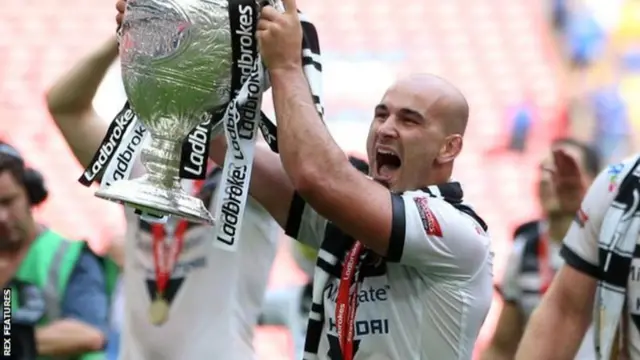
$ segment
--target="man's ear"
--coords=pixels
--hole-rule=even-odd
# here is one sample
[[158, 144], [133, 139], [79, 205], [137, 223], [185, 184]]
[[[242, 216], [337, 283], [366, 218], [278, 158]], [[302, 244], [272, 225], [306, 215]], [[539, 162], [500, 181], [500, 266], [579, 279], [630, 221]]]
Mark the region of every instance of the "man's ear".
[[463, 137], [459, 134], [453, 134], [446, 137], [444, 142], [436, 159], [437, 163], [443, 164], [451, 162], [459, 155], [462, 149], [463, 145]]

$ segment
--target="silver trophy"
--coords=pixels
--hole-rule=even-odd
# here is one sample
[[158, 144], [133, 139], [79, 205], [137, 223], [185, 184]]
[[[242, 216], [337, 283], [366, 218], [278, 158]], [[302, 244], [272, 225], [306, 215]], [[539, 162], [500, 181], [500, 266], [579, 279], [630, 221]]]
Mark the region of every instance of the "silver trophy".
[[183, 141], [194, 128], [203, 122], [203, 115], [208, 110], [222, 107], [231, 100], [231, 80], [232, 54], [228, 4], [227, 0], [129, 0], [121, 33], [120, 54], [123, 81], [128, 99], [139, 120], [149, 132], [151, 144], [142, 150], [141, 160], [147, 171], [146, 175], [133, 180], [120, 180], [97, 192], [96, 197], [118, 202], [156, 216], [173, 215], [195, 222], [213, 224], [213, 217], [201, 200], [186, 193], [180, 185], [179, 171]]

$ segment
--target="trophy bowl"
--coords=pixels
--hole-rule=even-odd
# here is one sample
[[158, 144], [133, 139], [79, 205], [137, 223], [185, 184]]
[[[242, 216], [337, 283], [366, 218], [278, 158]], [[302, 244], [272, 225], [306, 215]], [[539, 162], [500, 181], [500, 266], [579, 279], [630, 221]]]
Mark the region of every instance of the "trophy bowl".
[[129, 0], [121, 30], [120, 49], [121, 70], [125, 90], [132, 108], [149, 133], [152, 141], [141, 151], [141, 161], [147, 171], [146, 175], [132, 180], [119, 180], [95, 193], [97, 197], [118, 202], [155, 216], [172, 215], [200, 223], [214, 224], [213, 217], [201, 200], [186, 193], [181, 187], [179, 173], [183, 141], [194, 128], [203, 122], [203, 113], [226, 106], [231, 97], [231, 69], [233, 62], [228, 7], [228, 0]]

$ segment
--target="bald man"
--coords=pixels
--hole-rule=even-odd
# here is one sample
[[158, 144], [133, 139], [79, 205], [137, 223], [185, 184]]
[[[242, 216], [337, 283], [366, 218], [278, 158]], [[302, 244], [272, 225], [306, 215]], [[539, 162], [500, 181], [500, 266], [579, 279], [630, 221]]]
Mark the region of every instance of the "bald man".
[[[284, 15], [267, 6], [262, 10], [258, 35], [263, 59], [269, 71], [278, 126], [279, 156], [262, 147], [257, 149], [252, 174], [250, 192], [271, 214], [292, 238], [319, 249], [314, 276], [312, 302], [306, 334], [304, 359], [425, 359], [450, 360], [471, 359], [475, 341], [490, 307], [492, 296], [492, 256], [486, 224], [464, 201], [461, 185], [451, 180], [454, 161], [461, 151], [469, 110], [464, 96], [450, 83], [434, 75], [413, 75], [399, 80], [388, 89], [375, 109], [367, 140], [370, 176], [365, 176], [352, 166], [332, 138], [315, 109], [299, 58], [300, 30], [293, 0], [286, 0]], [[211, 154], [216, 163], [222, 163], [226, 148], [223, 137], [212, 141]]]

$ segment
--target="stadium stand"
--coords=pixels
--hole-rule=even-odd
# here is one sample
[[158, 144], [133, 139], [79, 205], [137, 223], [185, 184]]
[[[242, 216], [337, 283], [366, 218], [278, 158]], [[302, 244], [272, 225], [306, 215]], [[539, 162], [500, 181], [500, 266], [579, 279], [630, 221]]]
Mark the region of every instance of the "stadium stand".
[[[532, 190], [536, 157], [507, 155], [491, 160], [484, 155], [487, 148], [506, 141], [508, 134], [504, 119], [504, 110], [524, 93], [533, 93], [538, 113], [530, 146], [538, 149], [554, 134], [553, 123], [561, 93], [561, 81], [547, 35], [543, 10], [538, 1], [520, 0], [428, 0], [399, 2], [390, 0], [326, 0], [322, 1], [300, 0], [299, 5], [317, 24], [327, 65], [325, 83], [327, 121], [332, 129], [340, 129], [345, 116], [359, 116], [348, 129], [366, 129], [372, 105], [380, 98], [383, 85], [398, 73], [418, 71], [440, 74], [460, 86], [469, 99], [472, 117], [464, 154], [457, 167], [456, 177], [466, 184], [468, 196], [484, 215], [495, 238], [496, 274], [501, 275], [510, 234], [515, 224], [536, 215], [537, 211]], [[86, 238], [98, 252], [103, 248], [105, 240], [123, 225], [118, 207], [92, 197], [93, 190], [82, 187], [75, 181], [81, 170], [47, 115], [42, 95], [54, 79], [80, 56], [114, 30], [113, 0], [68, 0], [64, 3], [23, 0], [5, 3], [0, 18], [0, 32], [6, 34], [0, 40], [0, 137], [15, 144], [33, 166], [42, 169], [52, 190], [50, 200], [37, 213], [44, 221], [76, 238]], [[289, 336], [280, 329], [260, 329], [256, 343], [261, 359], [289, 359], [291, 353]], [[301, 282], [301, 275], [296, 273], [287, 249], [283, 247], [273, 272], [272, 286]], [[339, 141], [347, 148], [361, 148], [362, 140], [336, 134]], [[494, 309], [481, 338], [482, 343], [489, 334], [497, 313]], [[355, 71], [349, 62], [357, 63], [360, 72]]]

